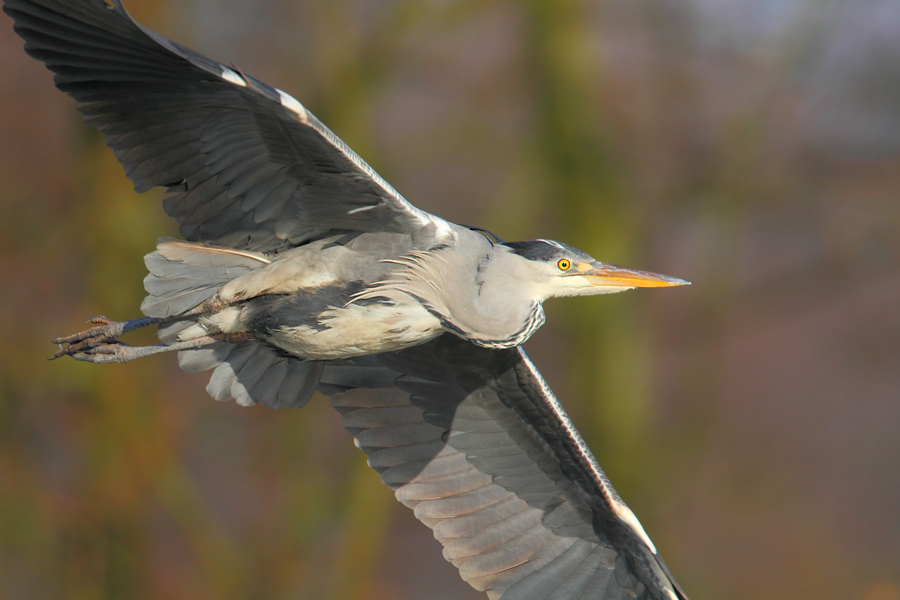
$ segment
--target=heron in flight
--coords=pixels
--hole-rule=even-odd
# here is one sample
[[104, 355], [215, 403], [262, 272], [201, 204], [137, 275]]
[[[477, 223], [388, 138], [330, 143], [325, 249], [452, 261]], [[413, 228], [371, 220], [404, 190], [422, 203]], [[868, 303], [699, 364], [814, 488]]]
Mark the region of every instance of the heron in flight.
[[[161, 185], [169, 190], [163, 207], [177, 222], [184, 240], [162, 239], [148, 257], [143, 318], [118, 323], [99, 316], [88, 331], [54, 340], [62, 346], [56, 354], [94, 363], [122, 362], [173, 350], [186, 371], [212, 371], [207, 390], [213, 398], [274, 407], [302, 407], [317, 390], [329, 396], [373, 468], [444, 546], [444, 557], [458, 568], [464, 580], [493, 599], [545, 600], [643, 598], [666, 600], [686, 599], [641, 524], [615, 491], [555, 397], [520, 347], [544, 322], [542, 302], [552, 297], [613, 293], [632, 288], [683, 285], [681, 279], [605, 264], [566, 244], [548, 240], [507, 243], [481, 230], [447, 222], [410, 204], [294, 98], [236, 69], [213, 61], [138, 24], [117, 0], [2, 0], [28, 53], [53, 70], [57, 87], [74, 98], [87, 123], [99, 129], [139, 192]], [[118, 340], [125, 332], [156, 325], [162, 344], [135, 348]]]

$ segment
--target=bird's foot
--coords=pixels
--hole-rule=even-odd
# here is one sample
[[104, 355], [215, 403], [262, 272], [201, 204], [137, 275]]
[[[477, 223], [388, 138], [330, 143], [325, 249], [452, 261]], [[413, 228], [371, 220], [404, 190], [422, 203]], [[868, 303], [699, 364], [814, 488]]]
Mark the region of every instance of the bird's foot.
[[89, 347], [84, 347], [79, 349], [71, 350], [76, 345], [71, 345], [58, 351], [51, 360], [66, 355], [72, 356], [75, 360], [94, 363], [97, 364], [119, 362], [127, 362], [141, 356], [135, 354], [143, 347], [134, 347], [115, 339], [111, 339]]
[[170, 345], [163, 344], [144, 346], [132, 346], [117, 340], [112, 340], [90, 348], [73, 352], [69, 354], [76, 360], [98, 364], [109, 363], [122, 363], [161, 353], [202, 347], [218, 342], [217, 338], [205, 337], [185, 342], [181, 342]]
[[144, 346], [132, 346], [117, 339], [121, 335], [143, 327], [170, 321], [173, 317], [165, 318], [149, 317], [122, 322], [113, 321], [103, 316], [98, 316], [87, 321], [97, 326], [73, 335], [57, 338], [51, 341], [61, 347], [49, 360], [69, 356], [79, 361], [99, 363], [127, 362], [154, 354], [198, 348], [218, 343], [239, 343], [253, 338], [249, 333], [220, 333], [175, 343]]
[[113, 321], [104, 316], [98, 316], [91, 318], [88, 322], [97, 326], [69, 336], [56, 338], [50, 341], [60, 346], [59, 350], [55, 352], [51, 360], [66, 356], [71, 356], [77, 360], [83, 360], [91, 362], [124, 362], [132, 359], [118, 360], [110, 357], [118, 356], [123, 348], [132, 348], [126, 344], [120, 342], [117, 338], [125, 333], [160, 322], [162, 319], [150, 317], [121, 322]]

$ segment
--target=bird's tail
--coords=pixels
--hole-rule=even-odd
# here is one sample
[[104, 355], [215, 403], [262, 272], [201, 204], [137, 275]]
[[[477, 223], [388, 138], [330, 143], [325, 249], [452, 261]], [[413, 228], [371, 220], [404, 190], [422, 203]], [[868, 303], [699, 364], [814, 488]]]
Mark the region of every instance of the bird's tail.
[[235, 278], [270, 264], [270, 260], [264, 254], [183, 241], [167, 238], [160, 238], [156, 251], [145, 256], [145, 263], [149, 272], [143, 283], [148, 294], [140, 307], [147, 316], [166, 317], [182, 314], [197, 306], [214, 295], [224, 285]]
[[[214, 399], [224, 401], [233, 398], [243, 406], [261, 403], [271, 408], [304, 406], [315, 390], [322, 372], [322, 363], [290, 357], [254, 339], [237, 343], [219, 342], [200, 348], [178, 351], [180, 367], [190, 372], [214, 369], [207, 390]], [[146, 256], [145, 261], [149, 272], [143, 283], [148, 294], [141, 307], [146, 316], [163, 317], [183, 315], [215, 295], [223, 286], [236, 278], [264, 267], [272, 262], [263, 254], [164, 238], [159, 240], [156, 251]], [[178, 319], [159, 325], [159, 337], [165, 343], [195, 339], [210, 333], [195, 317], [186, 315], [184, 319]]]

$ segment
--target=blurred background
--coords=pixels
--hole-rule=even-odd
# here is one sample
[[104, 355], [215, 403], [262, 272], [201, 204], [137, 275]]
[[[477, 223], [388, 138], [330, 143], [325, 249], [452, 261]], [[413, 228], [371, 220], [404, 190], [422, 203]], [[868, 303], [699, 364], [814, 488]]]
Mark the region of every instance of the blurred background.
[[[293, 94], [417, 206], [459, 223], [485, 225], [506, 240], [556, 237], [603, 260], [686, 278], [693, 286], [547, 303], [548, 323], [526, 346], [625, 500], [630, 504], [691, 599], [900, 600], [900, 34], [900, 2], [888, 0], [129, 0], [126, 5], [143, 24]], [[65, 360], [49, 363], [50, 338], [79, 331], [93, 314], [125, 319], [139, 316], [145, 255], [159, 236], [177, 234], [154, 193], [138, 197], [96, 131], [84, 129], [72, 101], [53, 88], [50, 73], [24, 53], [7, 15], [0, 15], [0, 441], [0, 599], [477, 599], [441, 555], [441, 547], [379, 481], [321, 396], [301, 411], [249, 409], [208, 399], [205, 374], [186, 374], [165, 354], [126, 365], [96, 366]]]

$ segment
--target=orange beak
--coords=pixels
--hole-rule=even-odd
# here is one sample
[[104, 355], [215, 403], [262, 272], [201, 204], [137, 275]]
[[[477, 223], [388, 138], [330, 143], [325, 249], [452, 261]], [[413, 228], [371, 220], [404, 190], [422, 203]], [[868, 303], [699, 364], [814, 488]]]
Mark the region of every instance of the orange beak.
[[655, 273], [625, 268], [603, 263], [597, 262], [595, 263], [582, 263], [578, 265], [572, 274], [584, 276], [595, 285], [609, 287], [624, 287], [628, 288], [641, 287], [664, 287], [690, 285], [690, 282], [677, 278]]

